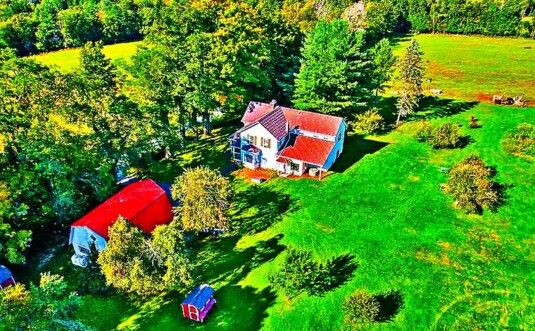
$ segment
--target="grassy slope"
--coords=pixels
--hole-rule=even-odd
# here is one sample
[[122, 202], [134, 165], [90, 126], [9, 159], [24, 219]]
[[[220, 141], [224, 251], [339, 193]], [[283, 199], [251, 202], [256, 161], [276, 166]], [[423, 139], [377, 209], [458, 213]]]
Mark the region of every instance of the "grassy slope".
[[[69, 49], [57, 51], [35, 55], [30, 57], [40, 63], [47, 66], [56, 66], [65, 72], [73, 71], [79, 64], [79, 60], [80, 48], [73, 48]], [[128, 59], [135, 54], [137, 47], [142, 42], [129, 42], [127, 43], [123, 43], [104, 46], [103, 53], [109, 58], [113, 60], [120, 59]]]
[[[504, 94], [510, 97], [524, 93], [531, 99], [535, 99], [535, 40], [527, 39], [442, 35], [423, 34], [415, 37], [419, 42], [424, 53], [424, 57], [427, 77], [433, 80], [429, 83], [425, 83], [426, 87], [443, 90], [445, 97], [471, 101], [476, 99], [480, 93], [491, 97], [495, 94]], [[409, 42], [409, 38], [402, 38], [396, 46], [396, 55], [400, 56]], [[394, 88], [399, 88], [395, 84]]]

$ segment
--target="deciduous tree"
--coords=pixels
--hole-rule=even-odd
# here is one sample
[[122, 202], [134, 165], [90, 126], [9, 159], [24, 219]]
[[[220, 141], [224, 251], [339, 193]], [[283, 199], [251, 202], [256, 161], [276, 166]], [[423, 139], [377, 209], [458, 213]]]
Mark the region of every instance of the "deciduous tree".
[[185, 231], [202, 231], [206, 229], [226, 229], [228, 226], [228, 221], [227, 210], [229, 206], [232, 193], [231, 185], [228, 179], [224, 177], [214, 170], [202, 166], [196, 168], [186, 169], [182, 175], [178, 177], [173, 185], [172, 190], [173, 199], [179, 200], [179, 205], [176, 209], [176, 220], [180, 222]]

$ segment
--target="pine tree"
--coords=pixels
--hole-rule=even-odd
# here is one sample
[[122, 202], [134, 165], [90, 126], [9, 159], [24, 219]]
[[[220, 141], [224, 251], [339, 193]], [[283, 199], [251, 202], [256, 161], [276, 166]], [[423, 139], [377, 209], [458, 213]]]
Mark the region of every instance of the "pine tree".
[[423, 53], [419, 50], [419, 43], [414, 39], [412, 39], [411, 44], [406, 50], [406, 52], [400, 64], [400, 76], [403, 85], [402, 87], [401, 96], [397, 103], [398, 115], [396, 124], [399, 124], [400, 118], [408, 115], [414, 112], [414, 110], [418, 108], [418, 103], [419, 99], [423, 93], [422, 87], [422, 83], [424, 75], [424, 69], [421, 57]]
[[396, 58], [393, 54], [391, 45], [388, 39], [383, 39], [375, 45], [373, 52], [373, 59], [374, 71], [373, 80], [375, 91], [375, 102], [377, 103], [378, 94], [381, 89], [385, 87], [385, 85], [391, 78]]
[[367, 56], [363, 50], [363, 39], [362, 34], [350, 30], [346, 21], [342, 20], [336, 20], [331, 22], [320, 21], [306, 39], [302, 51], [302, 57], [300, 71], [296, 76], [293, 102], [297, 108], [306, 109], [313, 109], [330, 114], [348, 113], [365, 104], [370, 99], [371, 93], [368, 79], [371, 74], [371, 68], [367, 60]]

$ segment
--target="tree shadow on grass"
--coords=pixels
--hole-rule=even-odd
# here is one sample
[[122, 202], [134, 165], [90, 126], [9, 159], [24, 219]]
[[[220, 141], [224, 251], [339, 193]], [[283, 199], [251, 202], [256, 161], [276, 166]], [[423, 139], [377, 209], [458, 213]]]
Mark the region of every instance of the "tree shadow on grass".
[[258, 290], [252, 287], [242, 287], [238, 285], [227, 285], [217, 290], [214, 295], [217, 302], [205, 321], [205, 325], [203, 329], [210, 330], [248, 330], [255, 331], [261, 329], [263, 320], [267, 317], [267, 309], [272, 306], [276, 298], [276, 293], [268, 287], [262, 290]]
[[344, 254], [328, 261], [324, 266], [324, 270], [318, 278], [315, 285], [320, 289], [316, 294], [321, 296], [326, 292], [331, 291], [341, 286], [345, 283], [350, 280], [354, 272], [359, 266], [358, 262], [354, 261], [354, 256], [348, 254]]
[[380, 306], [379, 310], [379, 314], [376, 320], [379, 322], [388, 322], [392, 320], [395, 316], [401, 309], [403, 305], [403, 301], [402, 294], [398, 291], [390, 291], [384, 294], [378, 295], [377, 294], [376, 298]]
[[388, 143], [372, 140], [364, 139], [362, 135], [351, 134], [346, 137], [344, 145], [344, 151], [336, 161], [332, 168], [332, 170], [336, 172], [343, 173], [368, 154], [372, 154], [378, 151], [384, 147], [388, 145]]
[[236, 195], [232, 213], [234, 216], [232, 217], [233, 227], [238, 234], [243, 235], [257, 233], [262, 231], [281, 220], [283, 215], [288, 212], [292, 212], [296, 210], [296, 201], [289, 195], [274, 190], [266, 186], [258, 185], [252, 185], [245, 190], [240, 192]]
[[456, 114], [467, 111], [473, 108], [480, 103], [476, 101], [472, 102], [459, 101], [451, 99], [446, 99], [438, 98], [430, 96], [426, 96], [420, 99], [419, 108], [413, 117], [421, 119], [422, 117], [426, 119], [445, 117], [456, 115]]
[[212, 284], [222, 282], [234, 284], [245, 277], [250, 271], [267, 262], [275, 258], [278, 254], [284, 250], [285, 246], [278, 244], [283, 235], [278, 235], [266, 241], [261, 241], [250, 247], [243, 249], [236, 248], [236, 244], [240, 238], [239, 236], [223, 237], [211, 242], [201, 243], [203, 249], [195, 249], [197, 255], [192, 257], [194, 268], [194, 278], [196, 282]]

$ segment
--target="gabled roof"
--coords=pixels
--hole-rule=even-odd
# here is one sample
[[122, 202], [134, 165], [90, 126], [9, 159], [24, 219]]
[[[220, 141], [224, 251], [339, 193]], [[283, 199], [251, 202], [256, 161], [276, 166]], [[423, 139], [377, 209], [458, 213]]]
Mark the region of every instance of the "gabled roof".
[[268, 131], [278, 140], [282, 140], [281, 139], [288, 134], [287, 127], [287, 122], [282, 109], [279, 106], [272, 111], [268, 113], [258, 120], [259, 125], [260, 124]]
[[287, 122], [290, 129], [297, 127], [301, 130], [335, 137], [343, 121], [343, 118], [335, 116], [300, 110], [285, 107], [277, 106], [274, 102], [270, 103], [250, 102], [242, 119], [246, 126], [238, 131], [239, 132], [249, 128], [258, 123], [262, 125], [279, 140], [287, 133]]
[[207, 302], [212, 296], [214, 292], [215, 292], [213, 288], [206, 284], [201, 284], [203, 285], [198, 286], [193, 289], [182, 303], [183, 304], [192, 305], [196, 307], [197, 309], [202, 310]]
[[243, 116], [241, 121], [245, 124], [255, 122], [268, 113], [275, 109], [276, 102], [268, 103], [263, 103], [259, 102], [251, 101], [248, 105], [244, 115]]
[[287, 147], [282, 150], [278, 155], [283, 157], [302, 161], [320, 166], [324, 165], [335, 145], [334, 142], [309, 137], [301, 135], [296, 136], [292, 135], [291, 139]]
[[285, 107], [281, 107], [284, 113], [284, 116], [288, 122], [291, 129], [292, 128], [299, 127], [300, 130], [322, 134], [330, 136], [336, 136], [341, 124], [342, 124], [343, 118], [335, 116], [322, 114], [308, 111], [304, 111]]
[[169, 223], [173, 219], [172, 207], [166, 192], [152, 180], [143, 180], [129, 185], [105, 201], [87, 214], [71, 225], [73, 227], [87, 227], [107, 240], [109, 239], [108, 234], [108, 229], [118, 218], [121, 215], [146, 233], [151, 233], [157, 225]]
[[12, 277], [12, 274], [6, 266], [0, 265], [0, 284], [1, 284]]

